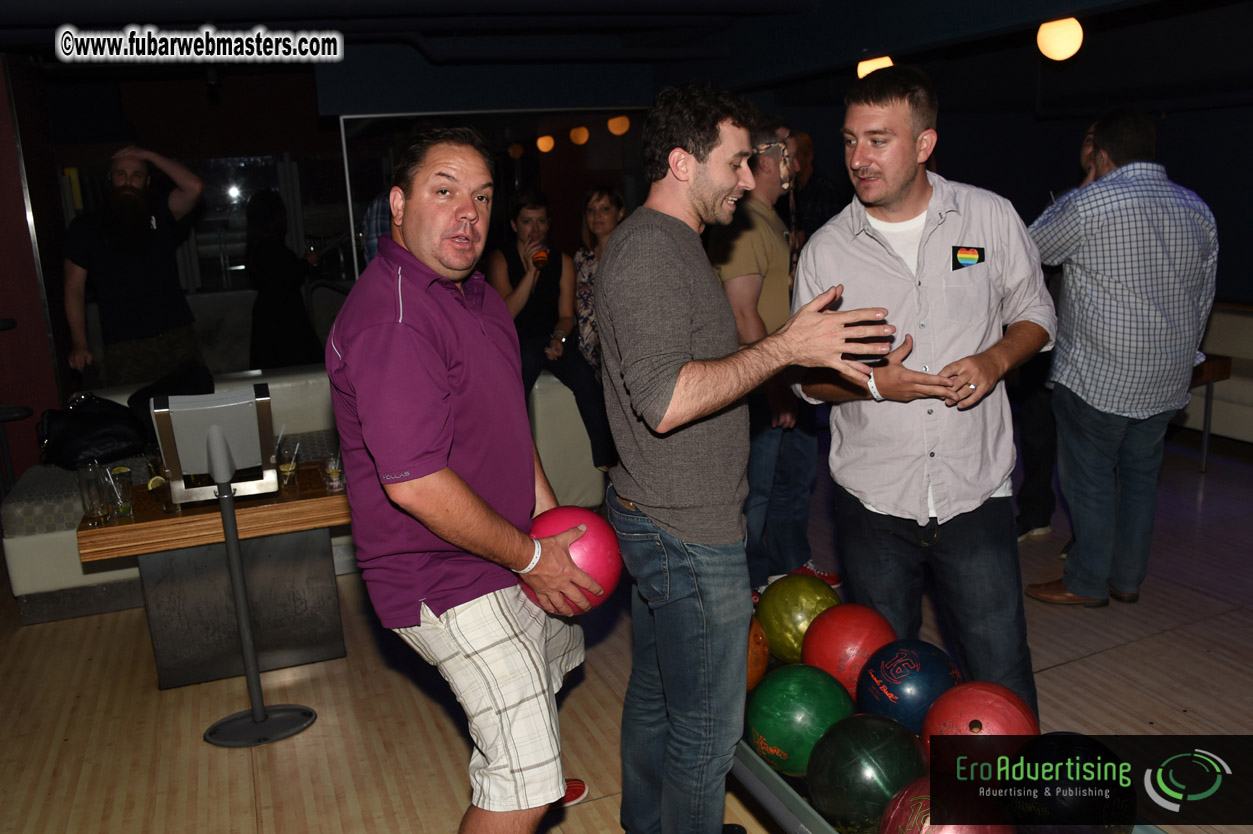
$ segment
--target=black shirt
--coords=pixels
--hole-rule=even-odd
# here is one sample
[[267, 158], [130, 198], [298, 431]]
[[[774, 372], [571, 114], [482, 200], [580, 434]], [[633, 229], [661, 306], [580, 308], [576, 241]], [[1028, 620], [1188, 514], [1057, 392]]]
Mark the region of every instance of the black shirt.
[[[558, 310], [561, 288], [561, 276], [563, 268], [563, 256], [557, 249], [550, 249], [548, 264], [540, 270], [531, 296], [513, 320], [520, 338], [542, 338], [546, 341], [552, 333], [559, 318]], [[511, 287], [516, 287], [525, 274], [526, 269], [515, 245], [510, 245], [500, 249], [506, 261], [508, 279]]]
[[127, 252], [110, 236], [104, 210], [98, 210], [76, 218], [71, 224], [66, 234], [65, 254], [70, 261], [85, 269], [99, 305], [103, 342], [107, 344], [158, 335], [193, 322], [194, 318], [179, 281], [175, 253], [177, 246], [177, 223], [163, 197], [154, 199], [150, 207], [150, 235], [146, 251]]

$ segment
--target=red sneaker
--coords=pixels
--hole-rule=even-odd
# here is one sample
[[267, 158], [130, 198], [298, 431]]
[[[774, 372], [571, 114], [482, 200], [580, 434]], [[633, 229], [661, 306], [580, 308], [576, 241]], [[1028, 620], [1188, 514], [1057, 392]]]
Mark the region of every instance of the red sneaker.
[[562, 807], [570, 807], [579, 803], [585, 799], [590, 793], [589, 787], [585, 781], [578, 779], [566, 779], [566, 792], [561, 801]]
[[800, 567], [792, 571], [790, 575], [803, 575], [812, 576], [821, 580], [834, 589], [842, 586], [842, 579], [840, 575], [833, 571], [826, 571], [817, 567], [812, 559]]

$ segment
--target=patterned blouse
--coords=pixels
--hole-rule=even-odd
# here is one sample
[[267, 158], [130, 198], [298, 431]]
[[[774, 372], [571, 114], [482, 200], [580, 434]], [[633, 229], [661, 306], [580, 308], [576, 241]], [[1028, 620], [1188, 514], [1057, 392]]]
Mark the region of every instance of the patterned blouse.
[[598, 261], [592, 251], [586, 248], [580, 248], [573, 257], [576, 274], [575, 306], [579, 333], [578, 348], [586, 360], [594, 369], [599, 370], [601, 361], [599, 336], [597, 330], [593, 304], [595, 275], [598, 265]]

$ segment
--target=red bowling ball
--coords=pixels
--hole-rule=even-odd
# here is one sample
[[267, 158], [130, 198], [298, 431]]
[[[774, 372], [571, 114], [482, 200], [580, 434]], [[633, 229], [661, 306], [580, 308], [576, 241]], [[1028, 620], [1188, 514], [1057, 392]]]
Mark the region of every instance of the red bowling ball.
[[[623, 565], [615, 532], [607, 521], [593, 511], [573, 506], [559, 506], [534, 517], [530, 535], [536, 539], [557, 535], [580, 525], [586, 525], [586, 531], [570, 545], [570, 553], [574, 562], [602, 586], [605, 594], [598, 596], [583, 592], [593, 610], [607, 600], [619, 581]], [[538, 604], [537, 596], [523, 577], [519, 577], [520, 584], [527, 595]], [[567, 597], [566, 601], [575, 613], [582, 613], [577, 605]]]
[[1007, 824], [933, 824], [930, 819], [932, 802], [931, 775], [923, 775], [900, 790], [891, 800], [880, 818], [879, 834], [1014, 834], [1015, 826]]
[[931, 735], [1006, 736], [1040, 735], [1038, 720], [1033, 711], [1022, 698], [1002, 685], [984, 681], [972, 681], [958, 684], [939, 695], [933, 703], [925, 716], [920, 736], [926, 750], [930, 750]]
[[826, 609], [814, 619], [805, 634], [802, 652], [802, 662], [825, 670], [843, 684], [851, 697], [856, 697], [858, 677], [868, 658], [877, 650], [888, 643], [896, 640], [897, 636], [888, 621], [874, 609], [855, 603], [846, 603]]

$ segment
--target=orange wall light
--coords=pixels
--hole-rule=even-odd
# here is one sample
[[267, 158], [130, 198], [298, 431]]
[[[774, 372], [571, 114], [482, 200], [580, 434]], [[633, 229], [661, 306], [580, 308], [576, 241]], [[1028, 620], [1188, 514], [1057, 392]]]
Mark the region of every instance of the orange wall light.
[[1037, 33], [1037, 45], [1042, 54], [1053, 61], [1064, 61], [1078, 52], [1083, 40], [1083, 29], [1079, 22], [1073, 17], [1041, 24]]
[[893, 66], [893, 62], [890, 56], [881, 56], [881, 57], [865, 60], [858, 63], [856, 71], [858, 78], [863, 78], [870, 73], [876, 70], [887, 67]]

